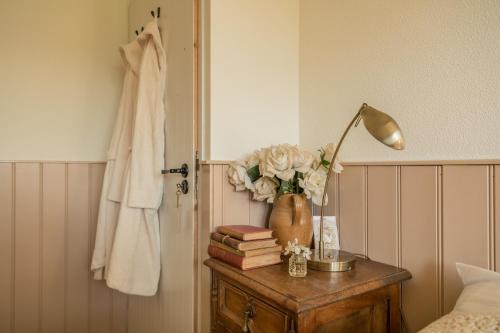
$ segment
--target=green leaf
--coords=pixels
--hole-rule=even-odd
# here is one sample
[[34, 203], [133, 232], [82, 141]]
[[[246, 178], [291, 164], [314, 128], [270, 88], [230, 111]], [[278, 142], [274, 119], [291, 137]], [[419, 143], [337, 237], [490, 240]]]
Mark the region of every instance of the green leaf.
[[261, 177], [258, 164], [257, 165], [253, 167], [248, 169], [247, 171], [247, 175], [248, 175], [252, 183], [254, 182]]
[[318, 150], [320, 153], [320, 159], [323, 161], [326, 154], [325, 150], [322, 148]]
[[292, 193], [292, 189], [293, 185], [290, 181], [286, 181], [282, 180], [281, 181], [278, 193], [279, 193], [279, 195], [290, 193]]

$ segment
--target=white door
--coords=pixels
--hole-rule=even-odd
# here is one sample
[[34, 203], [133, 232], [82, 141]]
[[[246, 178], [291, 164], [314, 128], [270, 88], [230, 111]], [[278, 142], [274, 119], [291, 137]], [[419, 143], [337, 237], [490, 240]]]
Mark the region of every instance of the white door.
[[[132, 297], [129, 306], [129, 332], [134, 333], [156, 332], [189, 333], [195, 330], [196, 285], [195, 246], [197, 227], [195, 195], [197, 135], [197, 87], [196, 44], [197, 0], [132, 0], [129, 10], [129, 30], [131, 38], [135, 38], [135, 30], [139, 31], [152, 18], [150, 11], [157, 13], [157, 7], [161, 8], [159, 22], [162, 37], [167, 56], [167, 79], [165, 99], [166, 111], [166, 168], [180, 168], [183, 163], [188, 163], [189, 173], [186, 179], [179, 174], [166, 174], [163, 202], [160, 211], [161, 249], [161, 276], [158, 296], [153, 298]], [[179, 206], [177, 206], [177, 187], [185, 179], [189, 184], [188, 194], [179, 194]]]

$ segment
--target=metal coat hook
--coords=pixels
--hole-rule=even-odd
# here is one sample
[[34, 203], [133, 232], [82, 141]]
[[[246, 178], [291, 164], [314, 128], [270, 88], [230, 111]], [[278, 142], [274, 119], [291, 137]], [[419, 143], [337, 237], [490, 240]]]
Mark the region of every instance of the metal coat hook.
[[159, 6], [157, 9], [157, 11], [156, 16], [154, 11], [152, 11], [150, 12], [153, 18], [154, 17], [158, 18], [160, 17], [161, 9]]
[[[137, 30], [135, 30], [135, 33], [138, 37], [139, 35], [139, 31]], [[143, 32], [144, 31], [144, 27], [142, 25], [140, 32]]]

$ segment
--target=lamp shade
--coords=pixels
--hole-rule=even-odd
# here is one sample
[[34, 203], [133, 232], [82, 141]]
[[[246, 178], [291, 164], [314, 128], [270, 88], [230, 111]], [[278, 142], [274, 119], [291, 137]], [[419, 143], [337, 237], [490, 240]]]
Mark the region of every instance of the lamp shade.
[[386, 114], [370, 106], [365, 105], [361, 112], [361, 117], [366, 128], [372, 136], [385, 145], [397, 150], [403, 150], [405, 147], [405, 140], [402, 132], [399, 126], [393, 118]]

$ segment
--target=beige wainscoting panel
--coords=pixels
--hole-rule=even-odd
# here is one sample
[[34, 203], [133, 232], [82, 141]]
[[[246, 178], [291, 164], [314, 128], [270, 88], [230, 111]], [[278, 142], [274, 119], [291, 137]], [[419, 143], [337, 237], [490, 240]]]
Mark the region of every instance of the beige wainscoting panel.
[[60, 164], [47, 164], [43, 165], [43, 180], [42, 197], [43, 209], [42, 216], [43, 224], [42, 253], [43, 262], [42, 277], [42, 313], [41, 330], [45, 333], [61, 333], [65, 332], [64, 319], [60, 314], [65, 312], [65, 275], [60, 273], [65, 271], [66, 263], [65, 261], [66, 219], [65, 209], [61, 209], [61, 203], [65, 203], [66, 197], [66, 164], [58, 163]]
[[374, 260], [393, 265], [398, 266], [398, 237], [398, 225], [399, 221], [398, 212], [398, 166], [368, 166], [367, 184], [368, 236], [368, 256]]
[[214, 186], [213, 182], [214, 178], [213, 165], [203, 165], [200, 170], [199, 199], [199, 205], [200, 205], [198, 221], [200, 221], [198, 240], [198, 245], [199, 256], [198, 265], [199, 283], [198, 288], [199, 292], [198, 313], [200, 314], [199, 318], [198, 327], [199, 332], [210, 332], [210, 313], [206, 310], [210, 308], [210, 288], [211, 282], [210, 271], [207, 267], [203, 265], [203, 261], [208, 257], [207, 250], [209, 243], [209, 235], [213, 227], [213, 194]]
[[360, 166], [349, 166], [344, 168], [338, 179], [338, 188], [339, 198], [337, 199], [339, 204], [338, 221], [340, 236], [340, 245], [342, 249], [355, 253], [367, 254], [367, 224], [366, 215], [367, 210], [366, 203], [366, 167]]
[[90, 273], [88, 267], [90, 261], [89, 254], [89, 222], [90, 218], [89, 213], [89, 166], [86, 164], [68, 164], [68, 191], [67, 212], [68, 216], [67, 235], [67, 271], [66, 279], [67, 283], [66, 292], [66, 314], [67, 312], [66, 329], [71, 332], [80, 333], [88, 332], [89, 304], [89, 277]]
[[41, 281], [40, 277], [41, 267], [41, 208], [40, 204], [41, 182], [41, 165], [37, 163], [16, 163], [15, 170], [15, 224], [14, 241], [15, 245], [14, 300], [14, 332], [37, 332], [40, 325]]
[[229, 184], [227, 175], [228, 165], [221, 162], [220, 164], [214, 163], [206, 164], [202, 164], [200, 174], [200, 218], [201, 224], [199, 230], [199, 270], [200, 274], [199, 299], [198, 309], [200, 316], [198, 326], [201, 332], [210, 332], [210, 272], [208, 268], [203, 265], [203, 261], [208, 258], [207, 249], [210, 238], [210, 233], [216, 229], [219, 225], [238, 224], [249, 224], [259, 226], [266, 226], [269, 213], [269, 205], [265, 203], [253, 201], [248, 191], [236, 192], [233, 186]]
[[0, 332], [11, 333], [40, 332], [44, 333], [75, 332], [110, 333], [127, 333], [128, 297], [108, 289], [102, 281], [93, 281], [89, 269], [94, 240], [101, 187], [105, 163], [25, 162], [0, 162], [0, 264], [2, 268], [0, 276]]
[[267, 223], [271, 212], [272, 205], [259, 202], [252, 200], [250, 194], [250, 208], [249, 206], [250, 223], [251, 225], [263, 227], [267, 227]]
[[217, 226], [222, 225], [224, 206], [225, 204], [223, 199], [222, 201], [225, 186], [224, 181], [224, 175], [223, 173], [224, 165], [217, 165], [205, 166], [210, 167], [211, 187], [204, 190], [209, 190], [212, 197], [210, 204], [212, 223], [211, 228], [215, 228]]
[[13, 169], [14, 167], [12, 163], [0, 163], [0, 255], [0, 265], [1, 269], [0, 280], [0, 332], [11, 332], [13, 323], [12, 319], [13, 311], [14, 290], [13, 286], [14, 278], [14, 241], [14, 211], [13, 207], [14, 201], [14, 182]]
[[[117, 291], [113, 290], [112, 293], [111, 321], [112, 324], [111, 329], [111, 333], [128, 333], [128, 326], [129, 302], [129, 296], [128, 296]], [[159, 298], [156, 295], [155, 298]]]
[[[235, 191], [234, 186], [229, 183], [227, 173], [228, 169], [228, 165], [224, 165], [221, 170], [222, 174], [222, 196], [223, 210], [222, 221], [225, 221], [226, 224], [231, 224], [230, 220], [237, 220], [239, 224], [250, 224], [250, 204], [249, 195], [248, 191]], [[246, 212], [243, 215], [242, 212]]]
[[153, 297], [131, 296], [129, 298], [128, 331], [126, 326], [127, 322], [126, 319], [113, 316], [113, 322], [115, 323], [120, 319], [125, 321], [119, 325], [122, 327], [115, 325], [112, 333], [124, 332], [122, 333], [131, 332], [137, 332], [160, 333], [162, 332], [162, 318], [161, 314], [162, 308], [160, 297], [157, 295]]
[[367, 254], [367, 216], [366, 187], [366, 167], [362, 166], [346, 166], [343, 172], [338, 176], [339, 196], [338, 200], [339, 202], [338, 219], [341, 248], [354, 253]]
[[495, 270], [500, 273], [500, 166], [496, 165], [494, 167], [494, 186], [493, 190], [494, 200], [494, 213], [493, 215], [495, 219], [493, 226], [494, 226], [494, 240], [493, 245], [495, 249], [494, 254], [495, 252]]
[[462, 288], [462, 284], [454, 266], [456, 262], [462, 262], [487, 268], [489, 255], [488, 251], [489, 209], [489, 200], [488, 193], [489, 179], [488, 166], [443, 166], [443, 267], [444, 289], [444, 313], [451, 311]]
[[[90, 332], [101, 333], [106, 333], [111, 331], [112, 319], [109, 315], [109, 312], [112, 306], [112, 293], [111, 289], [107, 288], [103, 282], [91, 279], [89, 299], [90, 304], [89, 309], [89, 328]], [[91, 258], [95, 242], [95, 236], [97, 225], [97, 219], [100, 196], [105, 167], [105, 164], [90, 165], [89, 199], [90, 201], [90, 238], [89, 257]]]
[[440, 294], [439, 275], [438, 229], [440, 220], [438, 207], [440, 198], [437, 190], [440, 179], [437, 166], [402, 166], [401, 173], [401, 266], [410, 271], [413, 278], [403, 284], [403, 292], [402, 305], [405, 312], [408, 316], [408, 325], [412, 333], [421, 329], [428, 323], [439, 317]]

